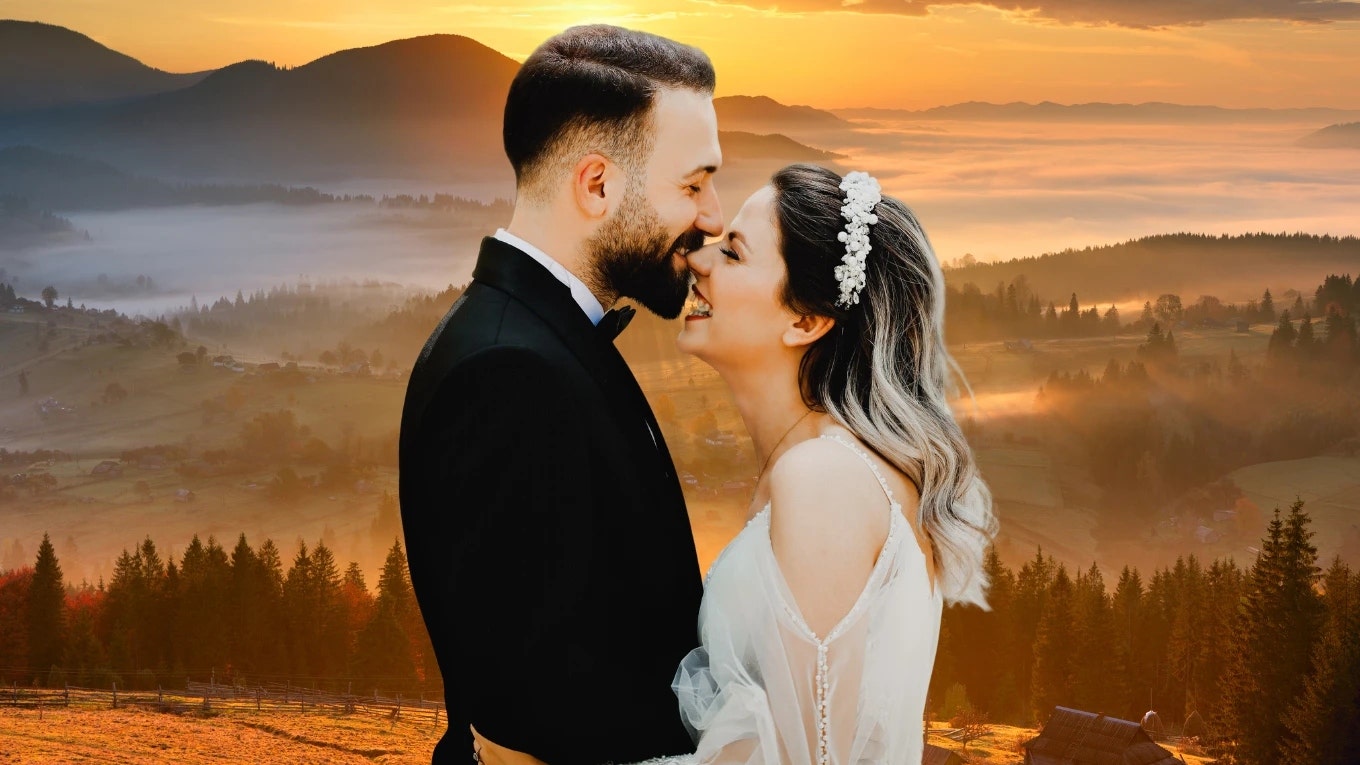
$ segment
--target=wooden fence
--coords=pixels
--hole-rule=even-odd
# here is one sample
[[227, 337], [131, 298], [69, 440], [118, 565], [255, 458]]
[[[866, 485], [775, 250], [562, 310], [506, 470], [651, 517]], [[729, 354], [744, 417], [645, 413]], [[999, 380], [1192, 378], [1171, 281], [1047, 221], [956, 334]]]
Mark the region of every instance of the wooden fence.
[[0, 706], [33, 709], [58, 708], [113, 709], [133, 707], [176, 713], [207, 711], [333, 712], [364, 715], [416, 724], [426, 722], [437, 727], [445, 716], [443, 702], [423, 698], [383, 697], [375, 690], [372, 695], [333, 692], [274, 683], [251, 686], [190, 682], [182, 689], [167, 689], [128, 691], [119, 689], [115, 682], [107, 690], [66, 686], [61, 689], [28, 688], [15, 684], [8, 688], [0, 687]]

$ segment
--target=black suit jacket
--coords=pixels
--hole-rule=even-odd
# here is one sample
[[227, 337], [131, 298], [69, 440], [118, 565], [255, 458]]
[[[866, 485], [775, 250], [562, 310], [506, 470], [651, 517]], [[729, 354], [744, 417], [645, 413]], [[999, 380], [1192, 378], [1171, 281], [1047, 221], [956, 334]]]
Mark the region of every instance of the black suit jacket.
[[435, 765], [471, 761], [470, 722], [488, 739], [556, 765], [598, 765], [694, 751], [669, 684], [683, 655], [698, 645], [697, 616], [703, 587], [694, 542], [673, 462], [645, 397], [613, 343], [599, 334], [565, 286], [525, 253], [497, 239], [485, 238], [469, 287], [440, 322], [423, 349], [409, 378], [400, 431], [400, 506], [412, 581], [445, 683], [449, 729], [434, 751]]

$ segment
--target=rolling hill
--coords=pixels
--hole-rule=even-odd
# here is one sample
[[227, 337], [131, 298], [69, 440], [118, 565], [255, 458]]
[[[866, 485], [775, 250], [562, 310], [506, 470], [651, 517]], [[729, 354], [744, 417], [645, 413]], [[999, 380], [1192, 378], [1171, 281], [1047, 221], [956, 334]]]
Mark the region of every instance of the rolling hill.
[[801, 133], [805, 132], [852, 129], [852, 125], [845, 120], [831, 113], [808, 106], [786, 105], [765, 96], [727, 96], [713, 99], [720, 126], [724, 129], [757, 133]]
[[208, 73], [172, 74], [148, 66], [127, 55], [111, 50], [86, 36], [59, 26], [27, 21], [0, 20], [0, 114], [111, 101], [181, 89], [201, 81]]
[[1337, 148], [1360, 149], [1360, 122], [1354, 122], [1331, 125], [1307, 135], [1297, 141], [1299, 145], [1311, 148]]
[[1270, 233], [1223, 236], [1181, 233], [1145, 237], [1112, 245], [1084, 248], [945, 270], [946, 283], [957, 289], [970, 282], [986, 292], [1023, 274], [1035, 293], [1062, 306], [1072, 292], [1076, 292], [1082, 305], [1137, 299], [1155, 301], [1159, 293], [1179, 293], [1188, 305], [1202, 294], [1212, 294], [1227, 302], [1259, 297], [1267, 287], [1278, 295], [1290, 288], [1311, 290], [1324, 273], [1352, 273], [1360, 259], [1360, 238]]
[[778, 133], [762, 135], [738, 131], [720, 131], [720, 141], [726, 161], [775, 160], [790, 162], [815, 162], [842, 159], [845, 155], [818, 149], [798, 142], [784, 135]]

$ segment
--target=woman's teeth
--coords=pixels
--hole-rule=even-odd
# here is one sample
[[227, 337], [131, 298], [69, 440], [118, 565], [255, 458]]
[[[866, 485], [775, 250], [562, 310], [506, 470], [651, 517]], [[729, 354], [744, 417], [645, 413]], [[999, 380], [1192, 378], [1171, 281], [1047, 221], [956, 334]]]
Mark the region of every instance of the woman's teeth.
[[712, 307], [696, 290], [692, 290], [691, 294], [689, 315], [707, 317], [711, 315]]

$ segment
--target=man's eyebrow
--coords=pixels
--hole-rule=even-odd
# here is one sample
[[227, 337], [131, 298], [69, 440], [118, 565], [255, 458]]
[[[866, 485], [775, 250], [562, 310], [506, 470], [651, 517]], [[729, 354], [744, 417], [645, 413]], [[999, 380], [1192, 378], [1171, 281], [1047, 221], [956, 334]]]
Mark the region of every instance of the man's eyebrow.
[[684, 175], [687, 178], [702, 173], [714, 174], [718, 171], [718, 167], [715, 165], [705, 165], [697, 168]]

